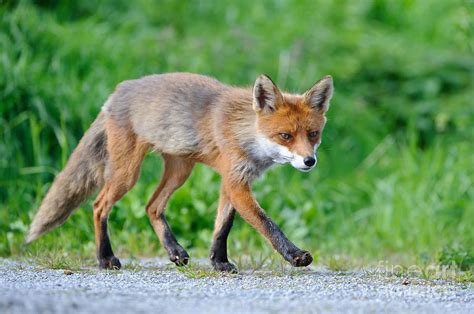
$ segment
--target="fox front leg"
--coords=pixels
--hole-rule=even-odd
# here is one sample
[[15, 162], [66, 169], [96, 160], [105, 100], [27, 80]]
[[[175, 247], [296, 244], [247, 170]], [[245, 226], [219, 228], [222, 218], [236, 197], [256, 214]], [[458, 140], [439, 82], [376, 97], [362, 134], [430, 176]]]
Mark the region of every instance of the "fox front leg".
[[282, 255], [284, 259], [291, 263], [292, 266], [299, 267], [310, 265], [313, 259], [309, 252], [300, 249], [290, 241], [273, 221], [265, 215], [264, 211], [262, 210], [253, 196], [249, 184], [235, 183], [228, 181], [226, 183], [226, 191], [230, 199], [233, 206], [244, 219], [269, 240], [273, 247]]

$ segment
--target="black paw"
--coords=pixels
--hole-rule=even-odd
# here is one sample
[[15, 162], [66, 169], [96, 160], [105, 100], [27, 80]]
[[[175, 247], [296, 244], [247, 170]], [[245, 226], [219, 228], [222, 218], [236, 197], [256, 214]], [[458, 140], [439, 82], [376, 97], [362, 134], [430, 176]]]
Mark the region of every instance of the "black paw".
[[302, 267], [307, 266], [312, 263], [313, 259], [310, 253], [306, 251], [299, 250], [293, 254], [292, 259], [290, 262], [294, 267]]
[[187, 252], [184, 249], [180, 248], [175, 250], [169, 254], [170, 258], [170, 262], [171, 261], [177, 265], [175, 266], [184, 266], [188, 264], [189, 260], [189, 256]]
[[229, 262], [214, 262], [213, 260], [212, 265], [214, 269], [214, 270], [218, 271], [231, 273], [233, 274], [237, 274], [238, 272], [238, 271], [235, 265]]
[[119, 259], [114, 256], [109, 257], [99, 258], [99, 266], [101, 269], [105, 269], [118, 270], [121, 268], [121, 264], [119, 260]]

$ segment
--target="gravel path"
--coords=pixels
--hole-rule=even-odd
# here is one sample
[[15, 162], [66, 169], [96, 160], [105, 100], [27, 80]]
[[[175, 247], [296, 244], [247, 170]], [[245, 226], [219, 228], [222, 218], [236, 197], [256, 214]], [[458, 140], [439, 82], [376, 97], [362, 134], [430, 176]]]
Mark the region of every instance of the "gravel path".
[[68, 274], [63, 270], [46, 269], [8, 260], [0, 260], [0, 313], [171, 313], [278, 313], [282, 312], [303, 313], [334, 312], [366, 313], [370, 312], [425, 313], [474, 313], [474, 285], [470, 283], [457, 283], [446, 281], [428, 281], [412, 278], [409, 283], [400, 278], [381, 273], [365, 271], [338, 273], [320, 269], [274, 273], [270, 272], [244, 272], [238, 275], [218, 275], [212, 274], [199, 278], [202, 273], [198, 271], [181, 272], [169, 266], [162, 259], [142, 260], [137, 268], [118, 271], [101, 271], [94, 269], [81, 270]]

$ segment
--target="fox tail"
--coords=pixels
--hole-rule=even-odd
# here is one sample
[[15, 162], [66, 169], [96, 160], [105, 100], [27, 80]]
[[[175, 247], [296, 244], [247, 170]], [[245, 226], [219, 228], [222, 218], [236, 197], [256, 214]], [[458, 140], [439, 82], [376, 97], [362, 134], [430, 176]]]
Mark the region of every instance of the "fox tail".
[[107, 157], [107, 137], [105, 127], [106, 117], [102, 112], [93, 123], [81, 140], [69, 159], [64, 169], [58, 174], [53, 183], [46, 196], [43, 200], [34, 218], [25, 241], [27, 245], [43, 234], [64, 223], [74, 210], [91, 194], [99, 187], [103, 186], [104, 182], [104, 173]]

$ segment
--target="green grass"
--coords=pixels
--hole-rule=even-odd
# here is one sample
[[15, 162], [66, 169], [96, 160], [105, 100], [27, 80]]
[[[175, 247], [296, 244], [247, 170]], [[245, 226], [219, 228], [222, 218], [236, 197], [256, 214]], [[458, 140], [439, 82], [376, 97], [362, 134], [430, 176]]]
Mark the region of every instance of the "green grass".
[[192, 279], [198, 279], [214, 277], [231, 276], [231, 274], [227, 274], [222, 272], [219, 272], [203, 266], [194, 264], [190, 264], [185, 266], [180, 267], [176, 267], [176, 271], [177, 270], [186, 276], [187, 278]]
[[[329, 113], [317, 169], [309, 174], [300, 173], [288, 166], [274, 167], [253, 186], [260, 203], [296, 244], [324, 258], [337, 255], [367, 261], [394, 259], [452, 262], [466, 270], [473, 269], [473, 260], [442, 253], [447, 250], [455, 250], [472, 257], [474, 244], [474, 131], [474, 57], [474, 7], [471, 1], [280, 1], [198, 2], [164, 1], [157, 5], [152, 0], [95, 2], [5, 1], [0, 6], [0, 256], [23, 255], [41, 248], [44, 252], [59, 250], [93, 258], [94, 252], [91, 201], [86, 203], [60, 228], [42, 238], [28, 249], [21, 246], [29, 223], [51, 183], [117, 83], [151, 73], [186, 71], [208, 74], [232, 85], [250, 85], [259, 73], [268, 73], [284, 89], [301, 93], [322, 75], [333, 74], [336, 89]], [[219, 188], [219, 177], [204, 166], [198, 166], [190, 179], [174, 196], [169, 204], [168, 219], [180, 242], [195, 256], [206, 256], [211, 239]], [[162, 167], [158, 157], [151, 154], [145, 161], [140, 182], [113, 210], [110, 224], [112, 244], [120, 256], [163, 255], [143, 208], [159, 181]], [[255, 257], [254, 266], [258, 268], [258, 257], [275, 254], [265, 241], [238, 217], [230, 236], [230, 257], [237, 261], [243, 255]]]
[[55, 269], [72, 270], [76, 271], [85, 270], [96, 265], [95, 260], [91, 258], [86, 258], [82, 256], [76, 252], [67, 252], [63, 251], [59, 248], [48, 250], [31, 250], [25, 254], [21, 256], [21, 259], [24, 264], [32, 265], [35, 267], [50, 269]]

